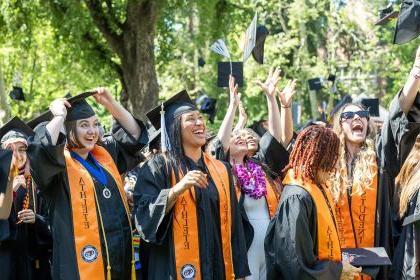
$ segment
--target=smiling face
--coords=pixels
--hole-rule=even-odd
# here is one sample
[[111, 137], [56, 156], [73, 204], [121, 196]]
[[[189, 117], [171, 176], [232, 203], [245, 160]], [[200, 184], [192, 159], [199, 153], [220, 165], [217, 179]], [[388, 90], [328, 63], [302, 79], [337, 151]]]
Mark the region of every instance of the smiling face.
[[8, 145], [8, 149], [11, 149], [13, 152], [13, 161], [19, 169], [22, 169], [24, 167], [27, 160], [27, 147], [25, 143], [17, 141], [18, 142], [11, 143]]
[[257, 152], [258, 150], [258, 142], [259, 142], [258, 138], [249, 131], [245, 129], [244, 136], [246, 140], [248, 151], [253, 154]]
[[197, 111], [192, 111], [181, 115], [181, 139], [184, 147], [200, 148], [205, 145], [206, 141], [206, 137], [205, 130], [206, 129], [204, 120], [201, 114]]
[[92, 151], [99, 138], [100, 132], [100, 125], [96, 115], [88, 118], [70, 122], [66, 125], [68, 145], [70, 149], [74, 150], [79, 153], [84, 154]]
[[[346, 141], [356, 144], [361, 144], [365, 142], [367, 136], [368, 126], [368, 118], [359, 116], [358, 114], [354, 114], [353, 118], [341, 118], [340, 121], [341, 127]], [[352, 104], [344, 108], [343, 113], [350, 112], [354, 112], [352, 113], [363, 111], [364, 109], [356, 105]]]
[[229, 146], [230, 157], [245, 157], [248, 152], [248, 147], [246, 138], [244, 134], [239, 132], [234, 132], [230, 139]]

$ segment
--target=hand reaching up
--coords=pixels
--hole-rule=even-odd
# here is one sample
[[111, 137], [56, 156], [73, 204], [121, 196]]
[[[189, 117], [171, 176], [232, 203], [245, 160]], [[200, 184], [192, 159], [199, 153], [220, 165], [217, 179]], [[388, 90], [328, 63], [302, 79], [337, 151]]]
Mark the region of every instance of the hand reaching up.
[[232, 76], [230, 76], [229, 79], [229, 87], [230, 101], [230, 105], [232, 105], [236, 107], [239, 105], [240, 101], [240, 97], [238, 94], [238, 84], [235, 84], [235, 78]]
[[297, 81], [295, 79], [293, 80], [289, 80], [287, 84], [283, 90], [281, 91], [277, 91], [278, 96], [280, 100], [282, 107], [290, 107], [292, 102], [292, 98], [295, 93], [296, 85]]
[[270, 71], [268, 76], [265, 82], [263, 84], [261, 81], [257, 81], [257, 83], [264, 92], [268, 97], [275, 97], [276, 89], [277, 84], [280, 79], [280, 75], [281, 71], [279, 68], [275, 68], [273, 72], [273, 67]]

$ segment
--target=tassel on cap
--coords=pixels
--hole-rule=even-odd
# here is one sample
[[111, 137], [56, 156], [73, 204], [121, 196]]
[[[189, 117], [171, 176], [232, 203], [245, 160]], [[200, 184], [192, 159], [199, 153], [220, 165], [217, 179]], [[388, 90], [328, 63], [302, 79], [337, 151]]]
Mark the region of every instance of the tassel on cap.
[[165, 116], [164, 105], [162, 102], [161, 107], [161, 112], [160, 110], [161, 118], [161, 124], [160, 122], [161, 128], [161, 151], [164, 153], [171, 150], [171, 145], [168, 136], [167, 129], [166, 131]]

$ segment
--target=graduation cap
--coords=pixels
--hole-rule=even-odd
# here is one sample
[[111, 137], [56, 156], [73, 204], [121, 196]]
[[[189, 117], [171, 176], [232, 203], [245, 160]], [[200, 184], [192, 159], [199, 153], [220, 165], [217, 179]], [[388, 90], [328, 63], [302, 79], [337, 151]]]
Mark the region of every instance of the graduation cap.
[[21, 101], [25, 101], [25, 97], [22, 88], [17, 86], [13, 86], [13, 88], [9, 95], [11, 99]]
[[245, 34], [243, 50], [243, 63], [244, 61], [244, 64], [251, 54], [255, 46], [256, 42], [257, 22], [257, 13], [255, 13], [255, 15], [251, 23], [248, 27]]
[[34, 133], [32, 129], [24, 122], [19, 118], [15, 117], [10, 120], [3, 126], [0, 129], [0, 140], [1, 144], [16, 139], [23, 139], [26, 141], [28, 137], [34, 136]]
[[321, 89], [322, 87], [322, 79], [318, 77], [313, 79], [308, 80], [309, 88], [311, 90], [317, 91]]
[[147, 113], [146, 115], [156, 130], [160, 129], [161, 141], [161, 151], [164, 152], [172, 150], [172, 146], [167, 132], [173, 125], [175, 118], [185, 113], [197, 110], [186, 90], [183, 90], [170, 98]]
[[269, 33], [268, 29], [264, 26], [263, 25], [259, 25], [256, 30], [256, 37], [255, 46], [253, 50], [252, 51], [252, 55], [255, 61], [259, 63], [259, 64], [263, 64], [264, 62], [264, 45], [266, 38], [269, 34]]
[[364, 98], [361, 100], [361, 104], [369, 110], [369, 112], [370, 116], [379, 117], [379, 99], [377, 98]]
[[398, 18], [394, 35], [394, 39], [393, 44], [403, 44], [408, 42], [412, 40], [417, 37], [420, 33], [420, 0], [404, 0], [402, 3], [400, 12]]
[[379, 10], [379, 18], [375, 23], [375, 25], [384, 25], [386, 24], [393, 19], [397, 18], [399, 13], [398, 11], [394, 11], [393, 9], [393, 5], [394, 4], [390, 3], [384, 8]]
[[[217, 86], [220, 87], [228, 87], [229, 85], [229, 76], [231, 75], [230, 68], [230, 62], [219, 62], [218, 65], [218, 71]], [[243, 63], [241, 62], [233, 62], [231, 63], [232, 67], [232, 75], [235, 79], [235, 83], [237, 83], [239, 87], [243, 87]]]
[[[68, 98], [67, 100], [72, 106], [71, 108], [67, 108], [67, 112], [66, 121], [70, 121], [88, 118], [96, 114], [95, 113], [92, 108], [85, 99], [97, 93], [96, 91], [87, 91], [89, 92], [84, 92], [73, 97]], [[52, 113], [48, 110], [37, 117], [29, 121], [27, 124], [33, 129], [39, 124], [45, 122], [49, 122], [53, 117]]]

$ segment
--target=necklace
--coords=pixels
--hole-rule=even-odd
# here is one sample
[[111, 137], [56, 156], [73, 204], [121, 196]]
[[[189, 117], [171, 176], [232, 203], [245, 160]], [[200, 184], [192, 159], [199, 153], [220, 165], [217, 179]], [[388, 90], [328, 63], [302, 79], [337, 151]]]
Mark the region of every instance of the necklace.
[[251, 198], [255, 199], [259, 199], [267, 194], [265, 174], [261, 166], [249, 160], [246, 164], [234, 164], [234, 172], [238, 180], [238, 183], [242, 193], [248, 194]]

